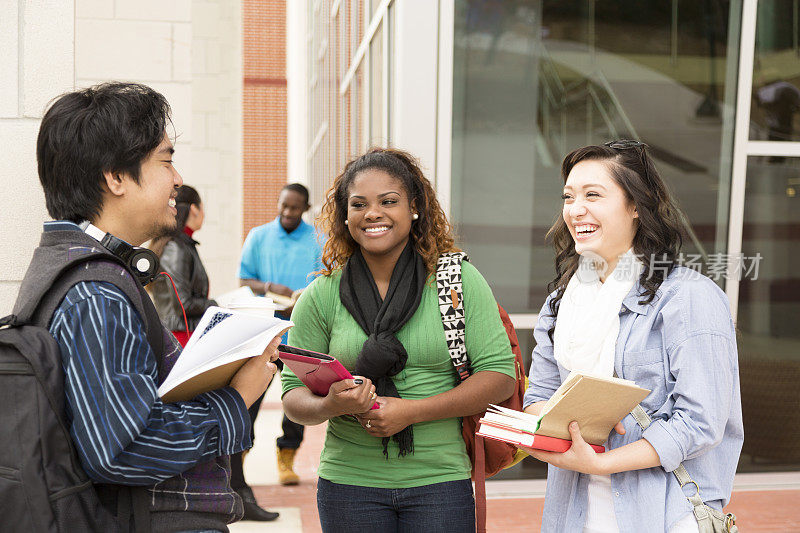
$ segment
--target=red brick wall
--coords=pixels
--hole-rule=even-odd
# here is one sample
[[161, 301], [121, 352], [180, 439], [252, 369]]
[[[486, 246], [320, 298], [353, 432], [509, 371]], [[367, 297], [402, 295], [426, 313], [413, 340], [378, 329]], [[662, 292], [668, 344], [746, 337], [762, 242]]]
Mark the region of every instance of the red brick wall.
[[280, 190], [287, 182], [287, 123], [286, 44], [286, 0], [243, 0], [242, 8], [243, 26], [243, 153], [243, 238], [252, 227], [266, 223], [277, 215], [277, 201]]

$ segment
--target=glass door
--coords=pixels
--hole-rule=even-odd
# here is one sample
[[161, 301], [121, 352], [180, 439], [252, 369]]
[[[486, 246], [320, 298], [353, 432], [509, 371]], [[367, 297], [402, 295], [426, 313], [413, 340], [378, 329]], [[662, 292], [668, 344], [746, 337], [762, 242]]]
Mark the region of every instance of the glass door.
[[800, 246], [800, 80], [800, 2], [795, 0], [745, 1], [743, 23], [743, 41], [733, 180], [731, 211], [731, 264], [734, 268], [727, 287], [737, 321], [745, 439], [739, 471], [772, 471], [800, 470], [800, 366]]
[[[642, 2], [579, 0], [455, 0], [454, 7], [451, 155], [447, 202], [462, 245], [490, 283], [498, 300], [515, 316], [531, 316], [540, 310], [553, 274], [552, 248], [545, 243], [545, 234], [559, 210], [559, 162], [566, 153], [577, 146], [623, 137], [636, 138], [650, 144], [657, 165], [687, 214], [692, 231], [684, 257], [689, 261], [725, 288], [738, 329], [743, 409], [746, 439], [739, 471], [800, 470], [800, 277], [800, 94], [800, 0], [745, 0]], [[531, 332], [522, 329], [519, 336], [526, 353], [532, 348]]]
[[[498, 301], [512, 314], [525, 355], [531, 354], [533, 320], [518, 320], [538, 313], [548, 293], [547, 286], [554, 276], [553, 247], [545, 242], [546, 233], [561, 209], [560, 162], [567, 153], [580, 146], [624, 138], [640, 139], [649, 145], [658, 168], [686, 212], [691, 232], [684, 248], [684, 264], [701, 270], [721, 285], [727, 283], [719, 264], [728, 254], [731, 186], [742, 14], [742, 1], [675, 0], [660, 2], [634, 2], [623, 0], [455, 0], [454, 7], [450, 213], [464, 249], [489, 282]], [[526, 477], [544, 476], [543, 470], [531, 460]]]
[[[554, 277], [552, 249], [544, 237], [561, 209], [560, 162], [574, 148], [621, 138], [640, 139], [648, 144], [661, 173], [678, 198], [691, 227], [683, 260], [706, 273], [726, 250], [741, 11], [740, 2], [679, 0], [668, 2], [630, 2], [622, 0], [530, 0], [526, 1], [456, 0], [455, 7], [452, 114], [451, 216], [463, 245], [491, 285], [498, 300], [513, 314], [537, 313], [546, 298], [548, 282]], [[725, 278], [712, 274], [721, 286]]]

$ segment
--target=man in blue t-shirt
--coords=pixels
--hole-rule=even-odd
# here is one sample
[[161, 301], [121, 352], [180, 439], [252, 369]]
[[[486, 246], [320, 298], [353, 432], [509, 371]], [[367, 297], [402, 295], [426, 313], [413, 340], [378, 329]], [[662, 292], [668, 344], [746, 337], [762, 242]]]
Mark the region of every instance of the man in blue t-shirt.
[[[250, 287], [254, 293], [261, 295], [271, 293], [294, 298], [315, 278], [315, 272], [321, 270], [321, 243], [314, 228], [302, 220], [302, 215], [310, 208], [308, 190], [301, 184], [293, 183], [285, 186], [280, 193], [278, 204], [279, 215], [275, 220], [250, 231], [244, 243], [239, 271], [240, 285]], [[281, 484], [290, 485], [299, 483], [299, 477], [293, 471], [294, 457], [303, 437], [304, 427], [291, 421], [284, 415], [282, 425], [283, 435], [277, 439], [279, 477]], [[250, 412], [254, 423], [260, 404], [260, 400]], [[288, 318], [291, 314], [292, 307], [278, 313]]]
[[[306, 287], [314, 277], [313, 273], [321, 269], [321, 243], [314, 228], [302, 220], [302, 215], [309, 209], [308, 198], [308, 190], [303, 185], [295, 183], [284, 186], [280, 194], [278, 204], [279, 216], [270, 223], [251, 229], [244, 243], [239, 271], [240, 285], [247, 285], [257, 294], [262, 295], [268, 292], [290, 297], [297, 291]], [[291, 308], [281, 313], [288, 316], [291, 312]]]

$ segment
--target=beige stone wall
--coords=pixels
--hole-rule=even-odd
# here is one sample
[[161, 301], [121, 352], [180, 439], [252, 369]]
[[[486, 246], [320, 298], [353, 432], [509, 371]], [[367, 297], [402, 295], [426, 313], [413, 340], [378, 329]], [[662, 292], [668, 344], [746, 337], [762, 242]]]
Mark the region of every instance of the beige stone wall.
[[42, 223], [47, 217], [43, 196], [36, 172], [35, 145], [39, 122], [48, 101], [58, 94], [74, 87], [74, 2], [66, 0], [55, 1], [35, 0], [7, 0], [0, 3], [0, 146], [4, 150], [0, 161], [0, 236], [0, 314], [4, 315], [11, 311], [19, 285], [38, 239]]
[[242, 128], [241, 6], [238, 0], [50, 0], [8, 0], [0, 3], [0, 118], [0, 144], [7, 154], [0, 161], [0, 228], [0, 315], [10, 311], [43, 222], [48, 218], [36, 172], [35, 142], [39, 121], [48, 101], [62, 92], [108, 80], [128, 80], [147, 84], [164, 94], [172, 106], [176, 137], [176, 165], [187, 183], [196, 186], [204, 200], [208, 222], [196, 236], [203, 243], [199, 250], [209, 271], [214, 295], [235, 288], [242, 226], [241, 132]]
[[204, 202], [206, 217], [203, 228], [195, 236], [200, 243], [199, 252], [209, 273], [212, 297], [237, 287], [240, 249], [244, 236], [242, 232], [243, 203], [242, 136], [242, 18], [241, 3], [237, 0], [192, 0], [192, 38], [191, 45], [192, 131], [191, 170], [183, 173], [184, 180], [198, 189]]

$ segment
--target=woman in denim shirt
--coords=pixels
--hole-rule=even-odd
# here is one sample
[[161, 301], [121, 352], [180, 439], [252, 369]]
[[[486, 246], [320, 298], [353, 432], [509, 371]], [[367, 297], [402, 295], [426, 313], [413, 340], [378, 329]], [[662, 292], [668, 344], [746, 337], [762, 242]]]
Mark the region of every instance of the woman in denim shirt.
[[563, 161], [564, 203], [562, 215], [550, 231], [556, 250], [556, 276], [534, 332], [536, 343], [524, 405], [527, 412], [537, 413], [571, 371], [620, 376], [652, 391], [641, 405], [654, 422], [643, 432], [631, 415], [626, 416], [609, 436], [604, 454], [597, 454], [583, 441], [575, 421], [569, 427], [574, 444], [565, 454], [526, 450], [549, 466], [542, 532], [697, 532], [698, 528], [688, 497], [697, 491], [691, 483], [682, 489], [672, 471], [682, 463], [695, 482], [704, 503], [718, 510], [728, 503], [743, 439], [737, 352], [734, 328], [725, 294], [709, 278], [677, 264], [683, 226], [678, 209], [641, 142], [617, 141], [601, 146], [589, 146], [573, 151]]

